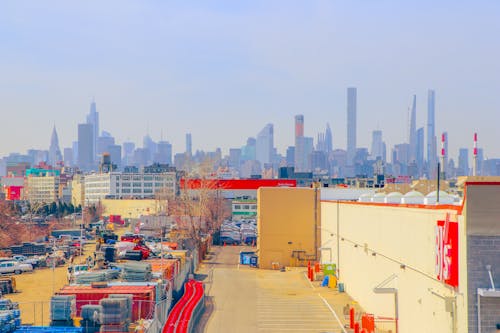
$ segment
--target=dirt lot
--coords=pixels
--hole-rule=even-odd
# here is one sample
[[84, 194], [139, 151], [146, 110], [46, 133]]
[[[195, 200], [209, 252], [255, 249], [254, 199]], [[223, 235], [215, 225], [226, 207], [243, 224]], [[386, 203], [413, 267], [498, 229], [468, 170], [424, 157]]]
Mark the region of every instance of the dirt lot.
[[[5, 298], [8, 298], [15, 302], [19, 302], [21, 313], [22, 324], [39, 325], [49, 325], [50, 321], [49, 315], [50, 309], [50, 300], [51, 296], [67, 283], [67, 264], [53, 269], [49, 268], [42, 268], [34, 270], [33, 273], [25, 273], [15, 276], [18, 293], [5, 295]], [[86, 255], [76, 258], [75, 263], [83, 263], [87, 255], [95, 250], [95, 244], [89, 244], [84, 247]]]
[[[67, 284], [67, 270], [68, 264], [55, 268], [56, 269], [46, 268], [35, 269], [33, 273], [25, 273], [15, 276], [18, 293], [5, 295], [5, 297], [10, 299], [15, 302], [19, 302], [21, 313], [22, 324], [33, 325], [49, 325], [50, 321], [50, 299], [53, 294]], [[84, 255], [75, 258], [74, 264], [85, 263], [85, 258], [93, 254], [95, 247], [95, 243], [91, 243], [84, 246]], [[120, 236], [129, 229], [124, 228], [116, 228], [115, 233]]]

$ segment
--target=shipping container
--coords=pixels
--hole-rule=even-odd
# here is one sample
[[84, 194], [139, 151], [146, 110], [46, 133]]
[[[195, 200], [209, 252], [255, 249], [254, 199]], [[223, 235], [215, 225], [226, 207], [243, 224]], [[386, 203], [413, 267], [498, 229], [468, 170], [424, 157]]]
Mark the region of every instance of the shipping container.
[[93, 305], [98, 305], [100, 300], [107, 297], [111, 294], [129, 294], [133, 295], [132, 317], [132, 322], [142, 318], [146, 318], [150, 319], [153, 313], [156, 295], [156, 286], [152, 284], [150, 285], [139, 286], [123, 285], [110, 285], [103, 287], [94, 287], [86, 285], [72, 285], [63, 287], [56, 295], [75, 295], [77, 305], [76, 316], [80, 317], [81, 307], [84, 305], [92, 304]]

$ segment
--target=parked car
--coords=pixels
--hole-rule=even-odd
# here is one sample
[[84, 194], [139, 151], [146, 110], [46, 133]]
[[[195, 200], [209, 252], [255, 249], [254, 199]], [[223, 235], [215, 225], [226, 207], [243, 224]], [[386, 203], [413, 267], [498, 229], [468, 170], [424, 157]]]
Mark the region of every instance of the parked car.
[[0, 262], [0, 274], [20, 274], [24, 272], [32, 272], [33, 270], [33, 265], [29, 264], [20, 263], [16, 261], [3, 261], [5, 262]]
[[14, 254], [13, 259], [21, 263], [28, 264], [30, 264], [34, 267], [32, 268], [36, 268], [40, 266], [40, 262], [38, 259], [34, 258], [29, 258], [23, 255], [15, 255]]

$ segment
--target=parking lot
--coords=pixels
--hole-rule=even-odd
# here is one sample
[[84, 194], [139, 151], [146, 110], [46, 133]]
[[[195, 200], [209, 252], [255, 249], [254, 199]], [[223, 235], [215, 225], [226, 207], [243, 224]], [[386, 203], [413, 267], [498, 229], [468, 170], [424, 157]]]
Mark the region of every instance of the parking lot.
[[205, 283], [207, 299], [207, 312], [201, 322], [198, 332], [345, 332], [343, 326], [347, 321], [343, 314], [343, 309], [346, 304], [352, 304], [352, 301], [346, 293], [339, 293], [335, 290], [322, 287], [316, 282], [312, 284], [307, 280], [304, 268], [295, 268], [284, 272], [269, 270], [262, 270], [238, 264], [240, 251], [251, 250], [255, 248], [237, 246], [213, 247], [210, 258], [205, 262], [199, 271], [199, 275]]

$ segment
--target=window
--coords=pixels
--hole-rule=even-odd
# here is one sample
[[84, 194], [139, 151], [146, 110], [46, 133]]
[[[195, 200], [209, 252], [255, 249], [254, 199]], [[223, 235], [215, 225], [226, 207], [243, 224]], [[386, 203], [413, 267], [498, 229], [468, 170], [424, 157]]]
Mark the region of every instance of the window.
[[151, 189], [144, 189], [144, 193], [153, 193], [153, 190]]
[[141, 187], [141, 183], [139, 182], [134, 182], [133, 185], [133, 187]]
[[240, 210], [241, 209], [241, 205], [235, 205], [234, 208], [236, 210]]
[[144, 181], [152, 181], [153, 180], [153, 176], [144, 176]]
[[244, 204], [243, 209], [248, 210], [250, 209], [250, 206], [249, 205], [245, 205]]
[[130, 193], [130, 189], [122, 189], [122, 193]]
[[152, 187], [153, 185], [153, 183], [144, 183], [144, 187]]
[[140, 189], [134, 188], [132, 192], [135, 193], [142, 193], [142, 190], [139, 188]]
[[252, 210], [256, 210], [257, 208], [257, 206], [256, 205], [252, 205], [251, 208]]

